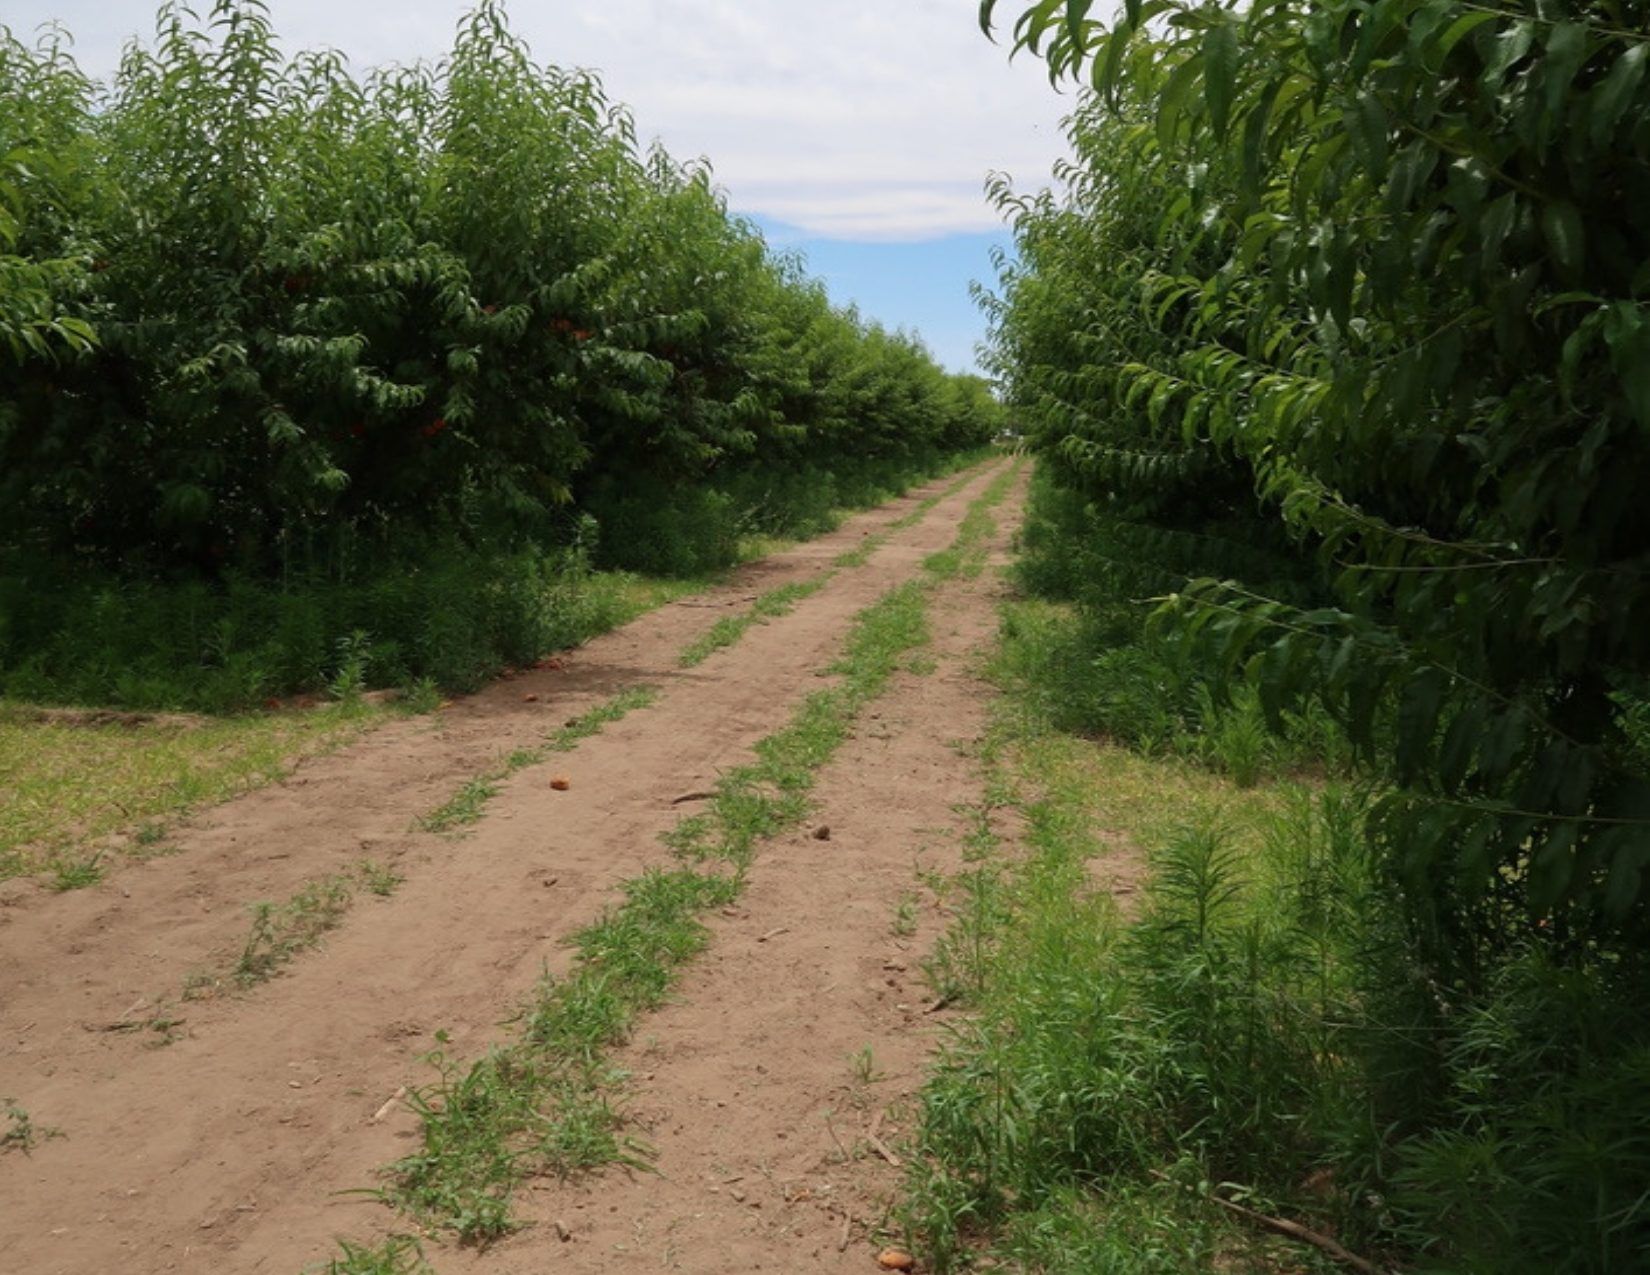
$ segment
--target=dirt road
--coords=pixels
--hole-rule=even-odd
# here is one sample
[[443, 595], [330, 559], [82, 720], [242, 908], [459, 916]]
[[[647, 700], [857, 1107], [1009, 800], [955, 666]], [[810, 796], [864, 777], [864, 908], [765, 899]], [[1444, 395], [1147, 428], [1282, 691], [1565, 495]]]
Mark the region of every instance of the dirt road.
[[[939, 482], [579, 649], [561, 667], [522, 674], [429, 719], [400, 721], [266, 789], [217, 808], [180, 833], [178, 854], [118, 872], [92, 891], [12, 897], [0, 911], [0, 1091], [60, 1135], [0, 1157], [0, 1269], [24, 1272], [298, 1272], [326, 1262], [341, 1235], [366, 1240], [409, 1224], [357, 1191], [416, 1144], [417, 1117], [386, 1102], [401, 1086], [426, 1083], [436, 1035], [457, 1059], [483, 1053], [543, 970], [569, 966], [564, 940], [614, 901], [617, 884], [671, 858], [659, 838], [683, 816], [675, 798], [710, 787], [822, 683], [855, 616], [951, 543], [969, 506], [1003, 468], [981, 468], [910, 525], [898, 525], [952, 483]], [[912, 1090], [942, 1013], [929, 1013], [918, 965], [944, 919], [919, 890], [914, 869], [950, 865], [981, 787], [968, 745], [980, 735], [987, 700], [972, 659], [994, 628], [995, 573], [940, 583], [930, 600], [931, 668], [902, 672], [817, 779], [809, 827], [763, 846], [739, 905], [712, 917], [713, 941], [683, 977], [675, 1002], [645, 1019], [620, 1061], [633, 1075], [630, 1113], [654, 1152], [654, 1174], [609, 1170], [576, 1184], [536, 1183], [519, 1202], [525, 1228], [483, 1252], [430, 1244], [437, 1271], [640, 1270], [865, 1270], [892, 1168], [887, 1158], [900, 1117], [887, 1104]], [[323, 945], [298, 955], [279, 977], [243, 992], [181, 1001], [182, 988], [235, 961], [254, 901], [284, 898], [369, 856], [405, 879], [389, 898], [362, 893]], [[656, 686], [658, 698], [563, 753], [512, 775], [462, 840], [416, 828], [466, 779], [629, 687]], [[679, 666], [680, 650], [762, 590], [817, 577], [867, 538], [876, 547], [862, 563], [837, 567], [820, 590], [691, 670]], [[1018, 485], [997, 512], [991, 551], [1002, 554], [1020, 507]], [[177, 1039], [129, 1026], [161, 1019]]]

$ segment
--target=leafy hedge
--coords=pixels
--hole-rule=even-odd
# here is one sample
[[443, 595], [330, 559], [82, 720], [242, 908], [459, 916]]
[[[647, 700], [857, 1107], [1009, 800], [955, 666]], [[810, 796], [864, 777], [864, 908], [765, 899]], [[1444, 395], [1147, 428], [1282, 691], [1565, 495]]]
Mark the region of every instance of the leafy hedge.
[[348, 650], [371, 650], [374, 681], [432, 677], [454, 688], [623, 616], [616, 585], [578, 591], [592, 564], [689, 575], [729, 565], [750, 532], [813, 533], [831, 525], [834, 510], [939, 471], [992, 437], [1000, 409], [981, 378], [946, 374], [914, 338], [865, 321], [728, 211], [707, 167], [638, 146], [632, 122], [591, 74], [535, 65], [493, 0], [464, 17], [445, 60], [354, 74], [330, 51], [283, 56], [258, 0], [218, 0], [203, 20], [178, 3], [161, 7], [152, 45], [131, 44], [109, 85], [85, 76], [54, 29], [31, 47], [0, 31], [0, 693], [220, 708], [324, 684]]
[[1331, 0], [1243, 5], [1134, 0], [1103, 24], [1088, 3], [1046, 0], [1020, 14], [1015, 37], [1094, 90], [1072, 125], [1077, 157], [1063, 198], [998, 196], [1016, 218], [1023, 256], [998, 312], [1001, 367], [1029, 429], [1069, 482], [1165, 543], [1207, 534], [1269, 546], [1283, 533], [1313, 556], [1293, 597], [1234, 579], [1218, 553], [1180, 573], [1169, 626], [1220, 665], [1246, 668], [1273, 717], [1314, 697], [1395, 785], [1376, 822], [1390, 861], [1414, 902], [1418, 937], [1454, 976], [1519, 936], [1559, 937], [1581, 950], [1606, 934], [1641, 943], [1650, 924], [1650, 788], [1622, 711], [1650, 669], [1650, 507], [1639, 496], [1650, 453], [1650, 7], [1640, 2], [1486, 6], [1454, 0]]
[[638, 147], [631, 120], [590, 74], [536, 66], [493, 0], [467, 15], [445, 60], [354, 75], [333, 52], [282, 56], [260, 3], [219, 0], [203, 22], [175, 3], [161, 8], [153, 46], [131, 45], [107, 88], [85, 77], [55, 32], [34, 48], [0, 35], [0, 339], [0, 544], [201, 571], [274, 571], [302, 548], [331, 544], [340, 527], [385, 540], [438, 527], [456, 536], [557, 536], [571, 523], [564, 512], [589, 486], [638, 479], [678, 490], [754, 469], [782, 472], [844, 460], [918, 461], [979, 444], [991, 435], [994, 404], [980, 380], [946, 375], [916, 342], [844, 311], [727, 209], [706, 168]]
[[[1280, 863], [1315, 861], [1304, 831], [1257, 857], [1231, 856], [1231, 891], [1257, 908], [1227, 940], [1187, 942], [1189, 927], [1133, 931], [1141, 954], [1089, 973], [1101, 1021], [1093, 1048], [1151, 1021], [1149, 1039], [1059, 1091], [1101, 1093], [1102, 1129], [1124, 1122], [1128, 1102], [1176, 1103], [1185, 1085], [1220, 1102], [1155, 1125], [1139, 1165], [1091, 1169], [1108, 1145], [1098, 1133], [1070, 1143], [1058, 1183], [1126, 1193], [1181, 1157], [1205, 1181], [1234, 1178], [1407, 1268], [1479, 1272], [1642, 1270], [1650, 1246], [1650, 1107], [1644, 1084], [1650, 1004], [1650, 506], [1641, 496], [1650, 450], [1650, 4], [1600, 1], [1316, 0], [1301, 4], [1130, 0], [1113, 14], [1083, 0], [1016, 5], [1014, 40], [1087, 88], [1069, 126], [1075, 156], [1052, 193], [995, 188], [1019, 245], [993, 306], [998, 374], [1046, 473], [1027, 581], [1078, 598], [1083, 619], [1054, 643], [1049, 681], [1062, 709], [1135, 742], [1206, 741], [1218, 761], [1260, 716], [1283, 752], [1332, 728], [1376, 800], [1336, 841], [1356, 888], [1286, 874], [1275, 898], [1254, 886]], [[1298, 1062], [1228, 1066], [1200, 1037], [1215, 1017], [1178, 1019], [1202, 971], [1232, 1006], [1279, 1005], [1278, 1044], [1301, 1032]], [[1329, 898], [1346, 909], [1310, 960], [1248, 940]], [[1306, 969], [1346, 999], [1313, 1011], [1297, 982]], [[1178, 888], [1171, 855], [1150, 893], [1162, 905]], [[1169, 986], [1152, 981], [1164, 956], [1185, 960]], [[1270, 1148], [1265, 1165], [1243, 1159], [1259, 1137]]]

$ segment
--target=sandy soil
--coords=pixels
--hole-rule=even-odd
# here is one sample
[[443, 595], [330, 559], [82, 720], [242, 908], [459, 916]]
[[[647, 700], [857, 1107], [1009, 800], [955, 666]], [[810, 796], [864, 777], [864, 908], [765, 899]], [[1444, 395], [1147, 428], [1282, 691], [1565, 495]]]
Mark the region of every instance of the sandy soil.
[[[671, 798], [709, 784], [785, 720], [837, 653], [852, 617], [945, 545], [995, 470], [987, 470], [795, 609], [688, 672], [676, 667], [679, 649], [757, 591], [816, 574], [844, 549], [900, 518], [944, 482], [849, 522], [841, 531], [748, 567], [725, 587], [664, 608], [577, 651], [563, 666], [510, 679], [428, 721], [397, 722], [271, 787], [217, 808], [180, 832], [181, 854], [128, 869], [88, 892], [10, 894], [0, 909], [0, 1090], [64, 1136], [0, 1158], [0, 1269], [24, 1272], [297, 1272], [330, 1256], [336, 1236], [372, 1238], [396, 1219], [355, 1191], [412, 1145], [412, 1115], [373, 1118], [398, 1087], [430, 1078], [420, 1059], [443, 1028], [455, 1057], [481, 1053], [544, 967], [566, 968], [565, 938], [613, 900], [616, 883], [669, 858], [658, 837], [682, 815]], [[677, 1002], [645, 1020], [625, 1060], [637, 1078], [632, 1110], [658, 1153], [657, 1174], [606, 1173], [575, 1187], [539, 1183], [521, 1202], [533, 1226], [483, 1254], [433, 1249], [437, 1270], [489, 1273], [626, 1266], [643, 1270], [874, 1270], [869, 1238], [894, 1171], [865, 1138], [893, 1142], [902, 1116], [878, 1114], [913, 1088], [944, 1012], [929, 1014], [918, 963], [944, 919], [924, 908], [916, 934], [895, 935], [892, 920], [920, 862], [946, 868], [981, 779], [965, 745], [980, 734], [987, 698], [970, 662], [993, 628], [994, 574], [946, 585], [933, 598], [935, 672], [901, 675], [815, 788], [829, 841], [802, 832], [765, 848], [739, 907], [714, 919], [714, 943], [685, 976]], [[177, 995], [191, 971], [224, 966], [245, 939], [249, 903], [278, 898], [364, 857], [395, 865], [407, 880], [388, 900], [363, 895], [325, 944], [253, 992], [175, 1005], [184, 1035], [161, 1049], [151, 1033], [106, 1031]], [[472, 834], [459, 841], [413, 830], [413, 822], [473, 774], [628, 685], [660, 686], [660, 699], [563, 755], [511, 778]], [[878, 1080], [857, 1080], [852, 1055], [869, 1045]], [[1019, 493], [999, 513], [1001, 553]], [[566, 793], [549, 788], [552, 772], [572, 779]]]

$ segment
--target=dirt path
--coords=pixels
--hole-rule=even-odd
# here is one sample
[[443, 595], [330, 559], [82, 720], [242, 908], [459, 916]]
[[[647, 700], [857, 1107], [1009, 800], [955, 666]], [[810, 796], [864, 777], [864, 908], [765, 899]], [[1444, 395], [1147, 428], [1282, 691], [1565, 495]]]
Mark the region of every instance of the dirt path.
[[[675, 654], [728, 610], [717, 605], [817, 573], [838, 553], [899, 519], [943, 483], [749, 570], [723, 590], [663, 609], [582, 649], [565, 669], [512, 680], [450, 712], [437, 731], [413, 722], [390, 727], [280, 785], [221, 807], [189, 830], [182, 855], [119, 874], [101, 890], [0, 909], [0, 1090], [66, 1136], [0, 1159], [0, 1248], [6, 1267], [29, 1271], [296, 1271], [329, 1255], [334, 1235], [371, 1233], [385, 1210], [347, 1195], [410, 1146], [411, 1116], [371, 1119], [398, 1085], [428, 1078], [418, 1059], [442, 1028], [455, 1058], [479, 1054], [544, 966], [566, 967], [562, 938], [597, 915], [618, 882], [668, 857], [658, 838], [680, 815], [671, 798], [708, 785], [784, 719], [836, 653], [852, 616], [948, 544], [986, 471], [798, 606], [687, 673]], [[687, 977], [682, 1004], [645, 1022], [634, 1065], [662, 1086], [641, 1091], [665, 1178], [634, 1184], [608, 1173], [581, 1193], [538, 1195], [528, 1208], [535, 1215], [573, 1208], [582, 1218], [555, 1261], [607, 1262], [624, 1233], [656, 1237], [648, 1269], [729, 1270], [730, 1242], [773, 1245], [781, 1218], [804, 1231], [785, 1246], [796, 1262], [816, 1247], [836, 1261], [841, 1220], [818, 1200], [843, 1201], [868, 1220], [865, 1164], [842, 1165], [842, 1185], [808, 1187], [807, 1208], [756, 1195], [707, 1197], [731, 1216], [701, 1230], [694, 1203], [729, 1154], [804, 1178], [818, 1170], [824, 1107], [880, 1100], [909, 1080], [933, 1021], [919, 1012], [913, 936], [903, 958], [889, 929], [925, 837], [940, 855], [955, 803], [977, 793], [972, 764], [946, 742], [976, 734], [981, 698], [962, 666], [992, 624], [988, 578], [946, 586], [934, 598], [936, 674], [902, 679], [880, 710], [887, 731], [866, 730], [839, 755], [817, 785], [833, 839], [771, 847], [735, 917], [718, 917], [712, 950]], [[370, 853], [408, 877], [392, 899], [363, 898], [321, 950], [300, 957], [285, 976], [246, 995], [187, 1004], [187, 1035], [168, 1048], [146, 1048], [139, 1035], [98, 1031], [244, 940], [248, 902], [279, 896]], [[660, 698], [561, 757], [511, 778], [472, 837], [457, 842], [408, 829], [466, 776], [628, 685], [658, 685]], [[480, 1260], [480, 1271], [541, 1269], [546, 1228], [534, 1228]], [[848, 1094], [851, 1052], [869, 1043], [882, 1080]], [[583, 1222], [598, 1198], [612, 1208], [600, 1226]], [[548, 788], [551, 769], [572, 778], [568, 793]], [[470, 1260], [443, 1252], [443, 1271]], [[855, 1133], [845, 1106], [837, 1135]]]
[[[524, 1213], [538, 1225], [484, 1254], [442, 1258], [441, 1271], [496, 1275], [558, 1270], [874, 1272], [879, 1232], [899, 1172], [882, 1156], [899, 1140], [929, 1052], [949, 1013], [935, 1005], [920, 966], [948, 921], [919, 874], [956, 872], [984, 788], [974, 749], [983, 737], [990, 693], [977, 674], [978, 659], [996, 631], [1000, 576], [990, 573], [943, 588], [932, 605], [934, 672], [902, 674], [818, 780], [818, 809], [807, 827], [764, 849], [739, 908], [713, 918], [711, 947], [685, 976], [674, 1004], [650, 1016], [620, 1064], [638, 1079], [632, 1111], [656, 1153], [655, 1174], [612, 1172], [581, 1184], [540, 1183]], [[1019, 507], [1014, 499], [1000, 511], [994, 558], [999, 563]], [[827, 842], [811, 835], [821, 825], [831, 831]], [[559, 1241], [558, 1220], [572, 1238]]]

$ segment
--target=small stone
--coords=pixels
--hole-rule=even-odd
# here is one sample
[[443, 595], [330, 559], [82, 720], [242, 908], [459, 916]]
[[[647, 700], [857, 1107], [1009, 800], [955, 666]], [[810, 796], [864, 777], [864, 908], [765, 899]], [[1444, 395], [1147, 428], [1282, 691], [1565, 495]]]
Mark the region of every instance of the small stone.
[[554, 1227], [559, 1238], [564, 1243], [569, 1242], [572, 1238], [572, 1233], [571, 1229], [564, 1220], [556, 1219], [554, 1223]]
[[737, 1202], [744, 1203], [747, 1198], [746, 1192], [739, 1188], [735, 1188], [730, 1191], [731, 1197]]
[[556, 791], [566, 791], [570, 789], [571, 785], [569, 779], [563, 776], [555, 776], [550, 781], [550, 788]]
[[812, 835], [814, 839], [821, 841], [829, 841], [831, 837], [831, 830], [829, 826], [822, 824], [815, 829]]

